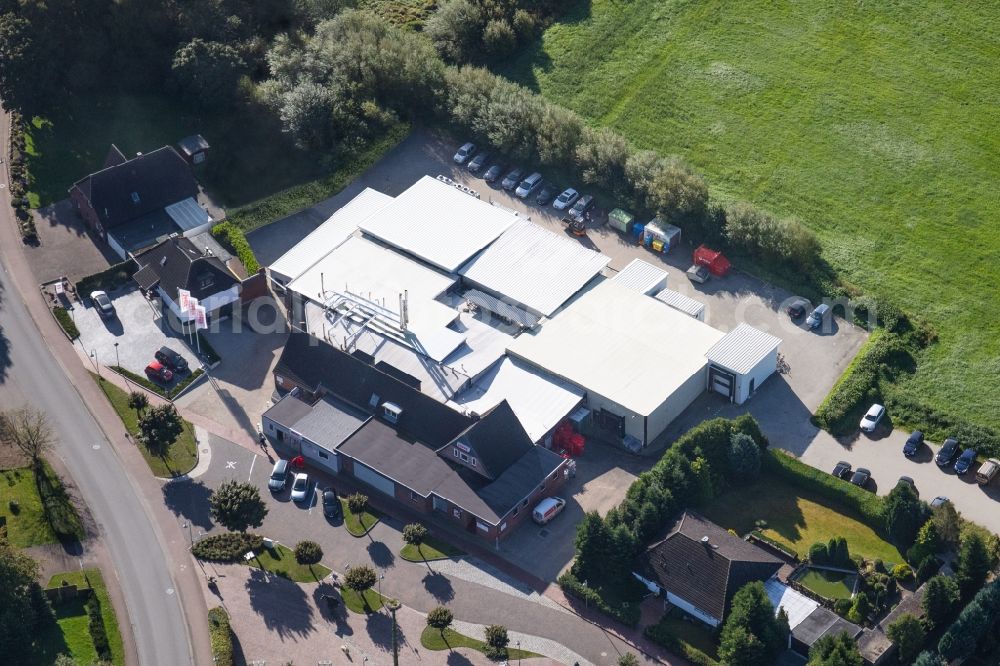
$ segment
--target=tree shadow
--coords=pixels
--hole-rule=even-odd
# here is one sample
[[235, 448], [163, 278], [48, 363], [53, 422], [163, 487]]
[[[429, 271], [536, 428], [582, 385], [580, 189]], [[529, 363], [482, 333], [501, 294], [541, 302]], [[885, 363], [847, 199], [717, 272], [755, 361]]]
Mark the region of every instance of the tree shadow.
[[448, 666], [472, 666], [473, 662], [467, 657], [457, 652], [451, 651], [448, 655], [446, 662]]
[[165, 506], [176, 515], [185, 519], [193, 525], [207, 531], [214, 527], [209, 511], [209, 501], [212, 491], [200, 481], [180, 481], [172, 483], [168, 483], [162, 486]]
[[[351, 636], [354, 632], [347, 622], [349, 614], [341, 596], [335, 586], [327, 582], [321, 582], [313, 591], [312, 596], [322, 618], [335, 624], [335, 634], [339, 636]], [[326, 599], [328, 596], [337, 599], [336, 607], [331, 609]]]
[[386, 650], [391, 650], [391, 636], [392, 620], [387, 612], [379, 612], [368, 615], [366, 621], [366, 629], [369, 636], [375, 645]]
[[449, 579], [444, 575], [438, 572], [430, 571], [421, 579], [427, 592], [440, 602], [446, 602], [452, 600], [455, 596], [453, 587]]
[[313, 608], [308, 602], [306, 594], [301, 586], [277, 576], [270, 575], [259, 569], [251, 568], [245, 585], [252, 610], [263, 618], [265, 625], [268, 629], [277, 633], [280, 638], [306, 636], [314, 631]]
[[5, 383], [7, 377], [8, 369], [12, 366], [12, 362], [10, 350], [10, 341], [4, 333], [2, 327], [0, 327], [0, 384]]
[[367, 551], [372, 562], [377, 568], [384, 569], [394, 567], [395, 556], [391, 550], [382, 542], [378, 541], [371, 541], [367, 547]]

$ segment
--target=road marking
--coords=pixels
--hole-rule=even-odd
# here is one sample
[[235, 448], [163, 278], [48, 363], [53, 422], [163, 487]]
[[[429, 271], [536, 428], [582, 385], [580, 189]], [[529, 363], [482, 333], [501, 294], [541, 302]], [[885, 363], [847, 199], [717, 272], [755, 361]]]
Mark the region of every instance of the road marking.
[[258, 456], [254, 454], [251, 465], [250, 470], [250, 472], [248, 476], [248, 483], [252, 477], [252, 473], [255, 462]]
[[226, 465], [226, 469], [235, 469], [236, 467], [236, 461], [227, 461]]
[[169, 595], [173, 595], [175, 591], [174, 588], [167, 588], [166, 590], [166, 594]]
[[92, 447], [95, 451], [100, 449], [102, 445], [98, 444], [94, 444]]

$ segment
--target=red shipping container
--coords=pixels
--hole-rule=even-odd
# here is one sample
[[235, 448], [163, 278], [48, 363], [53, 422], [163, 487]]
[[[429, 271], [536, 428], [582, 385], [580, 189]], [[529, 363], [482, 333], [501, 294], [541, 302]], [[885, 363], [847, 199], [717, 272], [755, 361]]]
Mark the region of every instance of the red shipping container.
[[707, 267], [710, 273], [718, 277], [724, 277], [731, 268], [731, 264], [728, 260], [721, 252], [713, 250], [701, 244], [694, 252], [693, 257], [694, 264]]

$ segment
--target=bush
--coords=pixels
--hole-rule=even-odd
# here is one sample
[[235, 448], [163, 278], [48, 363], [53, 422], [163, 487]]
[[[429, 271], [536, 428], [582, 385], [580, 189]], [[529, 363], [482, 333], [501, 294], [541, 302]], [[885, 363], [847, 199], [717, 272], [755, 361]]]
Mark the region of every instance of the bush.
[[361, 493], [355, 493], [348, 496], [347, 501], [348, 507], [351, 512], [355, 514], [361, 514], [367, 509], [368, 503], [368, 497]]
[[110, 267], [98, 273], [87, 276], [78, 281], [75, 286], [76, 292], [79, 298], [87, 298], [91, 292], [100, 290], [107, 291], [114, 291], [129, 282], [138, 270], [138, 265], [133, 261], [126, 261]]
[[298, 542], [294, 549], [294, 555], [297, 562], [303, 565], [311, 565], [319, 563], [324, 555], [321, 547], [318, 543], [308, 540]]
[[72, 341], [78, 338], [80, 334], [75, 322], [69, 312], [63, 306], [55, 306], [51, 309], [57, 321], [67, 335]]
[[212, 236], [228, 250], [236, 255], [243, 265], [248, 275], [256, 274], [259, 270], [260, 266], [243, 230], [239, 228], [232, 222], [227, 221], [217, 225], [211, 230]]
[[18, 501], [14, 499], [12, 499], [8, 502], [8, 506], [11, 513], [16, 516], [20, 513], [20, 505]]
[[855, 358], [841, 376], [815, 413], [816, 424], [835, 435], [844, 435], [854, 432], [862, 412], [869, 404], [879, 399], [878, 384], [880, 369], [892, 350], [895, 336], [882, 328], [877, 328], [871, 335]]
[[891, 573], [894, 579], [901, 582], [906, 582], [914, 579], [914, 573], [911, 567], [908, 564], [902, 563], [894, 566]]
[[751, 436], [741, 432], [732, 434], [728, 459], [731, 475], [735, 481], [747, 483], [751, 482], [759, 476], [761, 463], [761, 450]]
[[226, 611], [221, 607], [216, 607], [208, 610], [208, 617], [213, 656], [215, 666], [234, 666], [234, 656], [233, 641], [229, 617]]
[[83, 524], [69, 496], [61, 479], [47, 463], [45, 461], [36, 473], [36, 484], [45, 517], [60, 541], [70, 541], [82, 539], [84, 535]]
[[229, 532], [206, 537], [196, 542], [192, 548], [193, 555], [201, 560], [224, 563], [231, 563], [240, 561], [244, 554], [251, 550], [258, 551], [263, 547], [263, 537], [250, 533]]
[[816, 564], [825, 564], [829, 559], [829, 554], [827, 544], [821, 543], [814, 543], [809, 550], [809, 561]]
[[696, 666], [718, 666], [718, 662], [688, 643], [680, 641], [674, 634], [670, 632], [669, 625], [662, 621], [656, 624], [647, 626], [644, 631], [644, 636], [674, 654], [680, 655]]
[[100, 603], [96, 595], [91, 595], [85, 604], [85, 608], [89, 617], [88, 628], [96, 652], [99, 660], [108, 661], [112, 661], [112, 655], [109, 641], [105, 625], [101, 614]]
[[486, 655], [492, 659], [500, 659], [506, 657], [506, 650], [509, 643], [509, 637], [506, 627], [494, 624], [485, 627], [484, 632], [486, 647]]
[[453, 611], [444, 606], [437, 606], [429, 611], [426, 618], [426, 622], [428, 626], [435, 628], [442, 632], [451, 625], [454, 619]]
[[612, 606], [602, 598], [599, 592], [592, 587], [583, 585], [572, 573], [566, 572], [559, 577], [557, 581], [563, 591], [571, 596], [584, 601], [601, 612], [630, 627], [634, 627], [638, 625], [640, 618], [640, 609], [637, 602], [622, 602], [618, 605]]
[[427, 529], [421, 523], [412, 523], [404, 526], [403, 532], [402, 534], [404, 542], [411, 545], [419, 546], [427, 537]]

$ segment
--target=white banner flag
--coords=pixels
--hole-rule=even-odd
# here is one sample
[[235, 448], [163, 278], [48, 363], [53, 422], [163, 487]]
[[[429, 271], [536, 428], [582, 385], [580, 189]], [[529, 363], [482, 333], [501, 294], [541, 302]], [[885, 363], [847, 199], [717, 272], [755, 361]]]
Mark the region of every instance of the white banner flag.
[[199, 306], [199, 299], [193, 297], [189, 297], [188, 302], [188, 308], [184, 312], [189, 315], [190, 318], [194, 318], [196, 315], [196, 311]]
[[188, 290], [178, 288], [178, 304], [180, 312], [187, 313], [190, 309], [190, 304], [191, 296]]
[[206, 309], [202, 306], [198, 305], [195, 310], [194, 314], [195, 318], [196, 329], [208, 329], [207, 318], [207, 314]]

